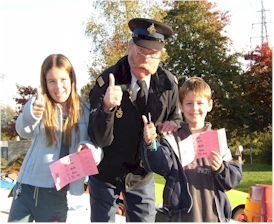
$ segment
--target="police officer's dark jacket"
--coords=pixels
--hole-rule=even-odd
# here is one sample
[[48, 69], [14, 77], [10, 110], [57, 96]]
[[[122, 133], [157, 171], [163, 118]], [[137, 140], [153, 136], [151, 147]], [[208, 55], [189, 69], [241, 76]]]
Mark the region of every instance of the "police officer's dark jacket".
[[[92, 141], [104, 150], [104, 157], [98, 167], [99, 173], [95, 177], [104, 182], [108, 182], [121, 189], [129, 190], [135, 187], [142, 185], [151, 179], [153, 174], [152, 172], [147, 172], [142, 168], [139, 149], [139, 145], [143, 137], [143, 122], [135, 104], [130, 98], [131, 92], [131, 73], [127, 55], [118, 61], [115, 65], [106, 70], [99, 76], [95, 85], [90, 93], [90, 116], [88, 130], [89, 135]], [[174, 121], [179, 126], [182, 118], [179, 112], [178, 101], [178, 87], [175, 81], [175, 76], [163, 68], [159, 67], [156, 73], [152, 75], [149, 89], [147, 105], [144, 114], [150, 112], [154, 123], [168, 121]], [[102, 106], [104, 96], [109, 84], [109, 76], [110, 72], [114, 74], [116, 85], [121, 85], [123, 92], [123, 97], [120, 106], [107, 113], [103, 111]]]

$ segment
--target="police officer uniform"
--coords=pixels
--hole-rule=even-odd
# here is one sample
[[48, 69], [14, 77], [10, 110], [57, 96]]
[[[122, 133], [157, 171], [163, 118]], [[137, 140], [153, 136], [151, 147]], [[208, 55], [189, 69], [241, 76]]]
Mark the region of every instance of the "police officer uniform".
[[[142, 165], [139, 149], [139, 145], [143, 137], [143, 122], [134, 100], [131, 80], [132, 76], [127, 55], [119, 60], [116, 64], [106, 70], [99, 76], [95, 85], [90, 94], [90, 103], [91, 107], [88, 131], [90, 137], [92, 141], [103, 149], [104, 153], [104, 158], [98, 166], [99, 174], [90, 177], [89, 184], [91, 195], [91, 207], [92, 212], [91, 221], [107, 221], [103, 214], [103, 206], [100, 206], [103, 200], [98, 197], [103, 197], [112, 205], [114, 199], [121, 191], [123, 192], [125, 204], [129, 209], [126, 213], [130, 216], [128, 221], [135, 222], [143, 221], [152, 223], [155, 219], [154, 198], [154, 182], [153, 173], [145, 171]], [[168, 71], [159, 66], [156, 73], [151, 75], [147, 99], [147, 103], [143, 114], [147, 115], [150, 111], [154, 123], [169, 121], [174, 121], [179, 126], [182, 118], [179, 112], [178, 101], [178, 88], [175, 76]], [[133, 33], [132, 36], [134, 44], [149, 49], [159, 51], [164, 47], [164, 40], [172, 35], [172, 29], [167, 25], [154, 20], [136, 18], [129, 21], [129, 27]], [[109, 73], [113, 73], [115, 80], [115, 85], [121, 85], [123, 92], [123, 96], [121, 101], [121, 105], [108, 112], [104, 112], [102, 106], [104, 96], [109, 85]], [[100, 192], [98, 188], [104, 189], [108, 189], [106, 194], [99, 195]], [[132, 191], [135, 197], [128, 196]], [[96, 216], [95, 212], [101, 213]], [[141, 195], [144, 191], [146, 195]]]

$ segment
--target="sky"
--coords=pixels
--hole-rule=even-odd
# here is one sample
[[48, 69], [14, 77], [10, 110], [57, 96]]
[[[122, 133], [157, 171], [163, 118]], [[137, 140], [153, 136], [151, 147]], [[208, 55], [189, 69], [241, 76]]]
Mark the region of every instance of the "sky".
[[[0, 103], [3, 105], [10, 105], [14, 110], [16, 105], [13, 99], [17, 93], [16, 84], [35, 88], [39, 86], [40, 67], [44, 59], [49, 55], [55, 53], [61, 53], [67, 56], [71, 62], [76, 72], [78, 93], [85, 84], [89, 82], [88, 67], [92, 60], [92, 56], [89, 52], [92, 42], [85, 35], [85, 27], [89, 17], [93, 13], [97, 13], [92, 10], [92, 0], [0, 0], [0, 75], [4, 74], [4, 78], [0, 79]], [[246, 50], [249, 45], [261, 44], [261, 17], [262, 5], [261, 0], [211, 0], [217, 3], [219, 10], [229, 10], [231, 15], [231, 24], [227, 26], [228, 36], [232, 39], [234, 43], [231, 47], [232, 50]], [[263, 5], [265, 10], [266, 26], [268, 35], [273, 35], [273, 19], [271, 15], [273, 12], [273, 0], [263, 0]], [[268, 37], [271, 45], [273, 37]]]

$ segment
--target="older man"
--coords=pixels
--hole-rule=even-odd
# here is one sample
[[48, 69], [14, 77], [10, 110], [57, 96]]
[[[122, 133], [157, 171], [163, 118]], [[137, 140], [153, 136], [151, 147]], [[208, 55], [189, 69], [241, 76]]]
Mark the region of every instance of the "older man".
[[114, 222], [118, 196], [122, 192], [126, 214], [126, 222], [155, 222], [155, 197], [153, 173], [149, 173], [144, 170], [140, 156], [139, 145], [143, 137], [143, 124], [141, 115], [150, 113], [160, 135], [165, 134], [178, 130], [181, 118], [178, 106], [178, 91], [177, 80], [174, 75], [159, 66], [161, 56], [164, 51], [164, 41], [174, 33], [168, 25], [154, 20], [139, 18], [133, 18], [128, 24], [132, 34], [132, 38], [128, 46], [128, 55], [122, 58], [114, 65], [103, 72], [98, 78], [96, 84], [90, 93], [90, 100], [91, 108], [88, 131], [92, 141], [104, 150], [104, 158], [98, 167], [100, 174], [89, 177], [89, 185], [91, 209], [91, 222]]

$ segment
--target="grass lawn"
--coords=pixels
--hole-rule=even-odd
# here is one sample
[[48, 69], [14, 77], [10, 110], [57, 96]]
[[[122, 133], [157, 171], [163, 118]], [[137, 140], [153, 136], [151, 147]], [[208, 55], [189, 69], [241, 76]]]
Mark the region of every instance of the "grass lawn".
[[268, 184], [272, 185], [272, 165], [270, 165], [258, 163], [259, 164], [246, 164], [242, 165], [243, 174], [243, 178], [240, 183], [235, 189], [238, 190], [246, 192], [248, 192], [249, 188], [252, 184]]
[[[270, 165], [259, 163], [255, 163], [251, 164], [243, 164], [242, 166], [243, 174], [243, 178], [240, 183], [235, 189], [241, 191], [248, 193], [249, 187], [253, 184], [268, 184], [272, 185], [272, 165]], [[13, 172], [18, 173], [22, 163], [24, 156], [25, 155], [22, 155], [13, 162], [7, 166], [3, 166], [3, 163], [1, 163], [1, 172], [5, 172], [9, 170]], [[155, 183], [161, 184], [165, 184], [165, 181], [163, 177], [159, 175], [155, 174], [154, 173], [155, 179]]]
[[[247, 192], [248, 194], [249, 187], [253, 184], [271, 184], [272, 186], [272, 165], [263, 164], [259, 163], [255, 164], [251, 164], [246, 164], [242, 165], [243, 174], [243, 178], [239, 184], [235, 189], [240, 191]], [[162, 184], [166, 183], [163, 177], [157, 174], [154, 174], [156, 183]]]

